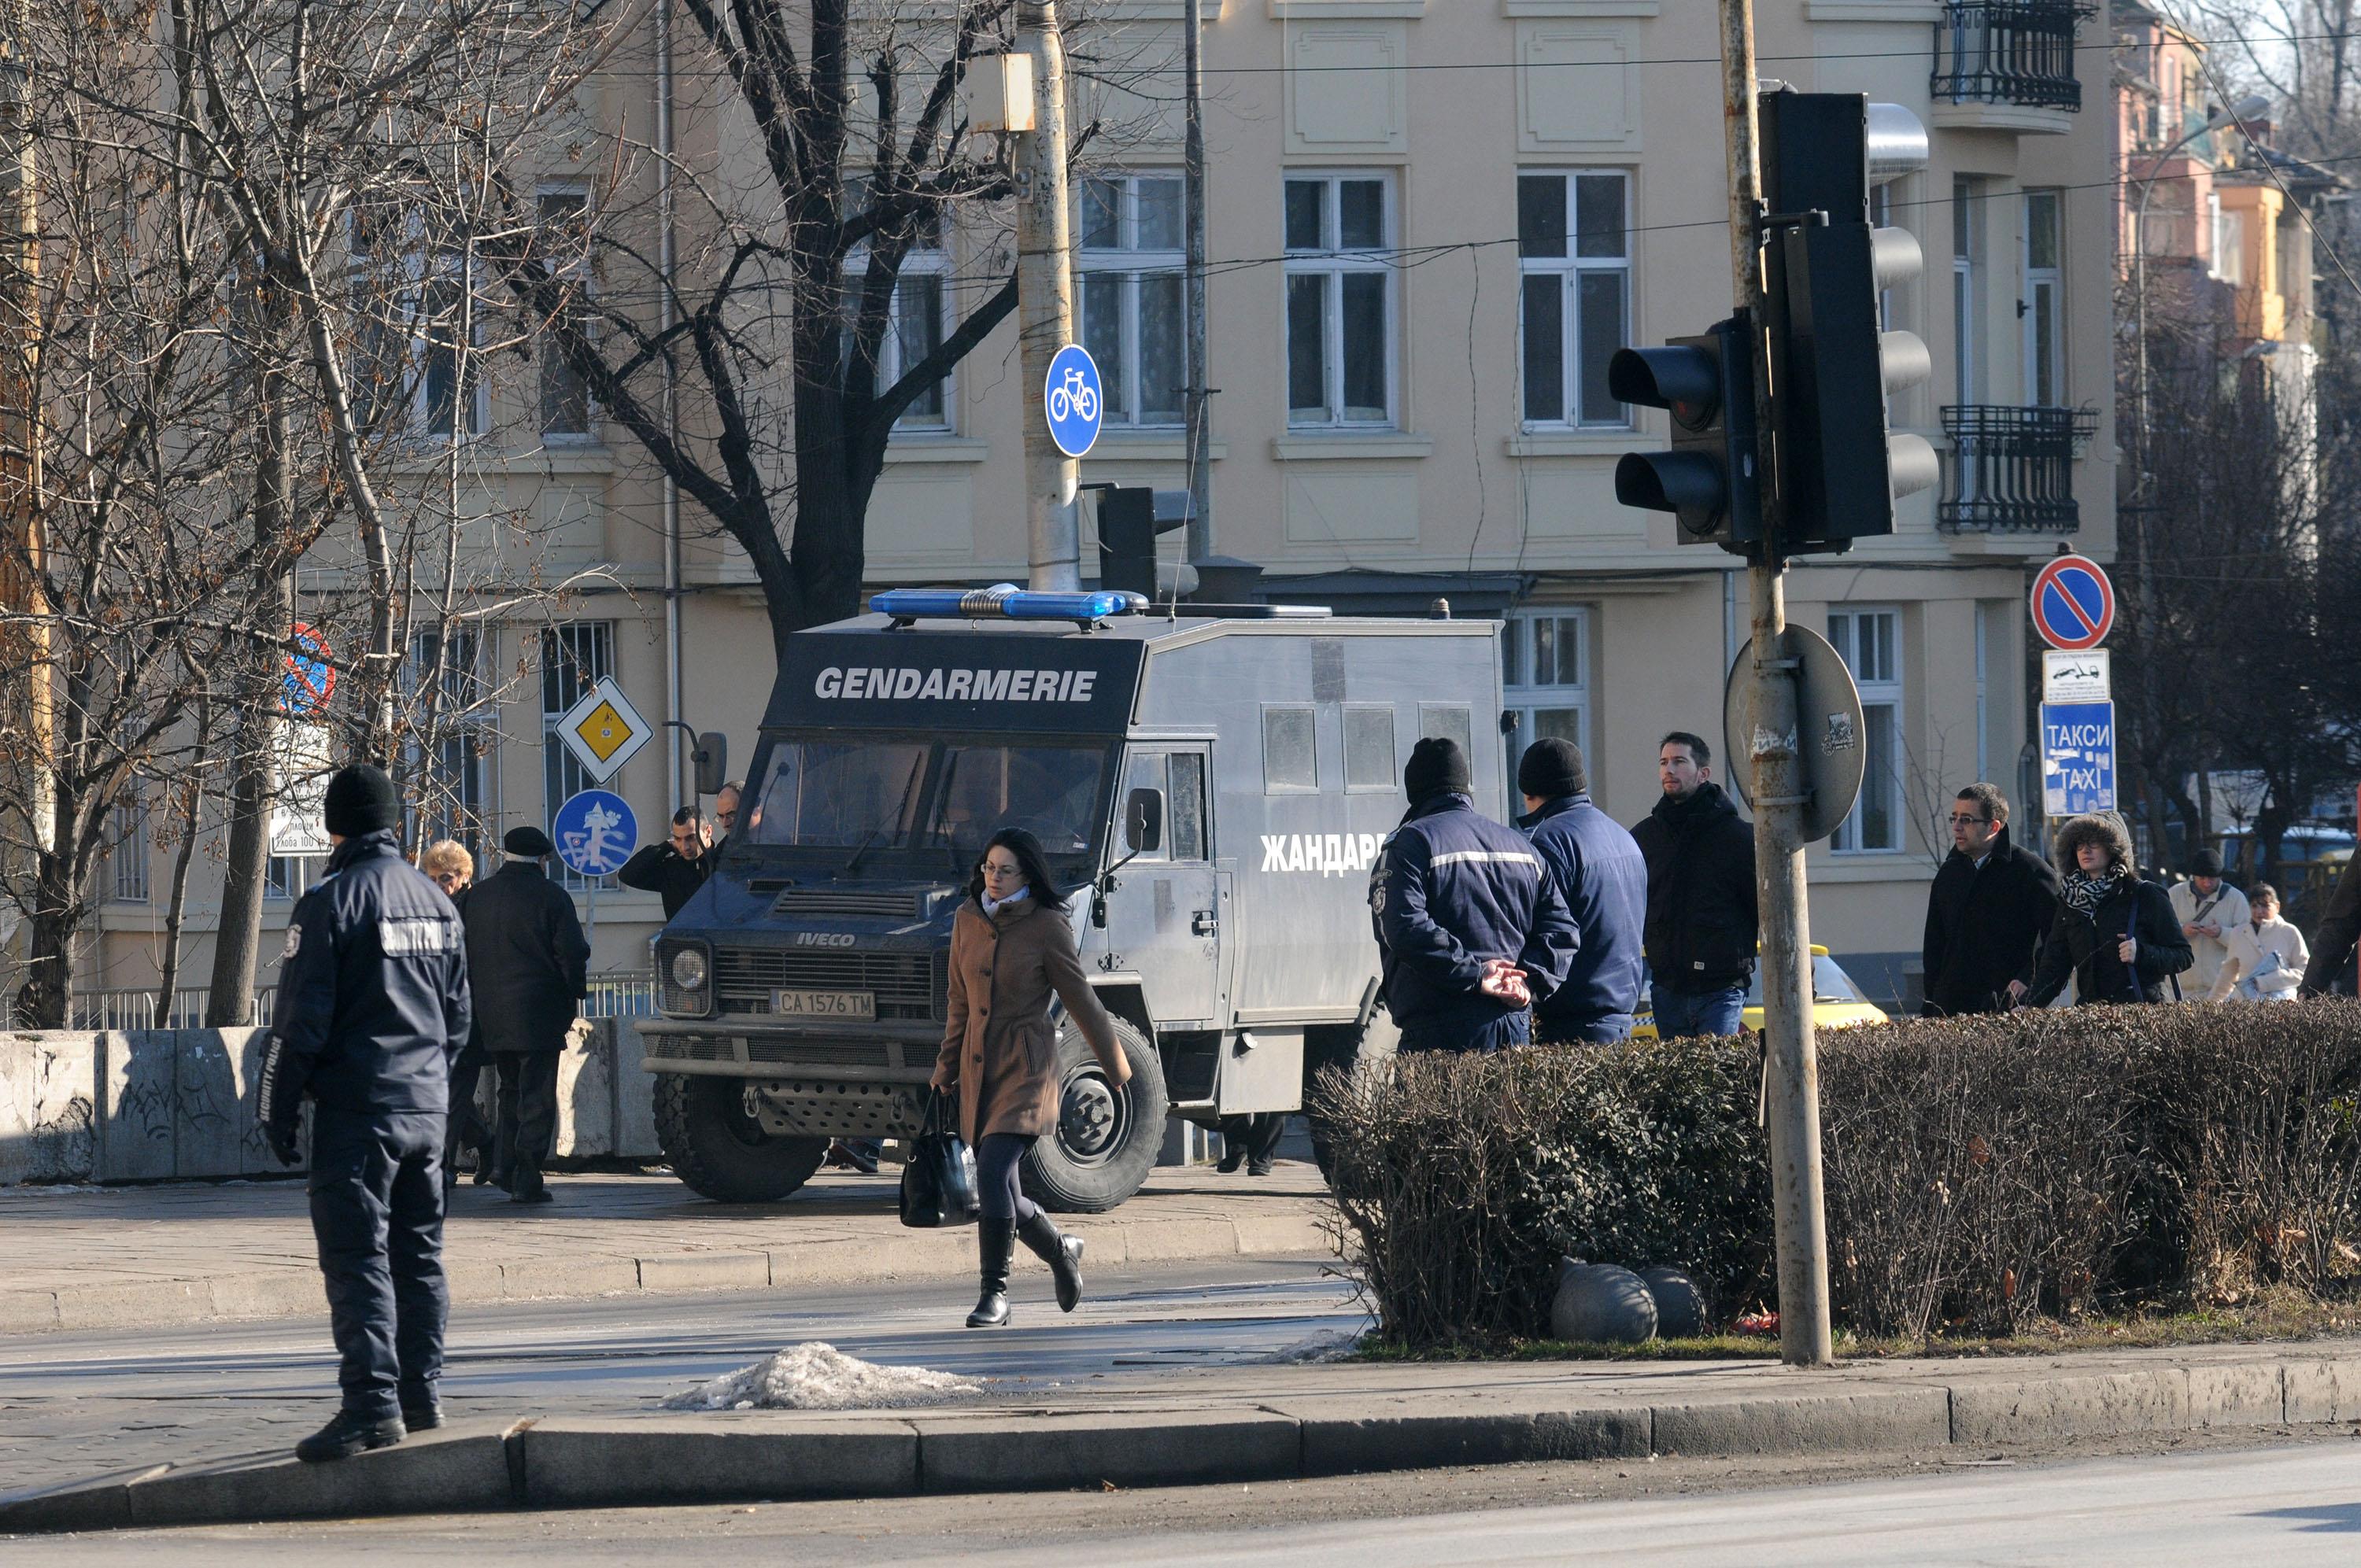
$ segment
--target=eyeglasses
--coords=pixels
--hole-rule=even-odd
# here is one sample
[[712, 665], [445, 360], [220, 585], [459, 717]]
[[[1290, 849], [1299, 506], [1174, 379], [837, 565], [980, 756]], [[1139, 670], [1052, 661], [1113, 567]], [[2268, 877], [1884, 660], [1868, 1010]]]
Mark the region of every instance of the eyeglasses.
[[1001, 865], [987, 861], [982, 865], [981, 870], [984, 877], [995, 879], [1013, 879], [1022, 874], [1021, 867], [1015, 865]]
[[1991, 819], [1981, 816], [1955, 814], [1949, 817], [1949, 823], [1954, 826], [1973, 826], [1986, 824]]

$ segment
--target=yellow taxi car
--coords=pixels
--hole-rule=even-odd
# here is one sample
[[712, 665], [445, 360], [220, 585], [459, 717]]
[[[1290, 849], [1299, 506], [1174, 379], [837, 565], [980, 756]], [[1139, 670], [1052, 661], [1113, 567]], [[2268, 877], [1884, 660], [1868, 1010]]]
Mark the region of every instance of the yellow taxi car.
[[[1821, 945], [1811, 947], [1814, 990], [1814, 1019], [1816, 1029], [1828, 1029], [1889, 1021], [1887, 1013], [1863, 998], [1858, 986]], [[1746, 994], [1742, 1021], [1744, 1029], [1754, 1032], [1764, 1027], [1759, 963]], [[1644, 1003], [1637, 1014], [1632, 1038], [1656, 1038], [1653, 1012]]]

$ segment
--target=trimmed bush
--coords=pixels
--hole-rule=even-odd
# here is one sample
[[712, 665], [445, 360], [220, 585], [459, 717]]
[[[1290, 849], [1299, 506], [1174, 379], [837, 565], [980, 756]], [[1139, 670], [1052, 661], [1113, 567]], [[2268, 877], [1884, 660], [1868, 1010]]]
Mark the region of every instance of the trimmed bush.
[[[2019, 1332], [2039, 1316], [2233, 1295], [2259, 1283], [2336, 1290], [2361, 1267], [2361, 1003], [2092, 1008], [1853, 1028], [1818, 1037], [1832, 1291], [1841, 1324], [1867, 1336]], [[1402, 1058], [1389, 1078], [1360, 1083], [1324, 1074], [1315, 1094], [1334, 1130], [1335, 1201], [1360, 1245], [1354, 1263], [1390, 1343], [1483, 1346], [1546, 1334], [1557, 1261], [1684, 1266], [1721, 1319], [1773, 1294], [1768, 1166], [1757, 1113], [1762, 1057], [1752, 1040], [1686, 1040]]]

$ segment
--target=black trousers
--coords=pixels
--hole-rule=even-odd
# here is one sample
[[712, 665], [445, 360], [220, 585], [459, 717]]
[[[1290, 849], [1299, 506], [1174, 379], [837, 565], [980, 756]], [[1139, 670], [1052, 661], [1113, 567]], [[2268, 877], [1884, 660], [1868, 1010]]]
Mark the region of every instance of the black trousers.
[[537, 1170], [545, 1166], [554, 1150], [557, 1113], [556, 1102], [559, 1052], [496, 1052], [493, 1056], [499, 1077], [499, 1120], [495, 1171], [504, 1182], [511, 1179], [522, 1162]]
[[1249, 1164], [1268, 1164], [1286, 1126], [1287, 1115], [1284, 1112], [1222, 1117], [1218, 1129], [1227, 1143], [1242, 1143]]
[[475, 1149], [479, 1161], [491, 1159], [496, 1130], [487, 1124], [478, 1109], [478, 1095], [483, 1069], [489, 1065], [489, 1055], [479, 1046], [472, 1043], [460, 1051], [454, 1062], [450, 1089], [450, 1106], [445, 1140], [446, 1164], [456, 1159], [461, 1149]]
[[439, 1113], [361, 1113], [322, 1108], [316, 1113], [309, 1182], [310, 1210], [340, 1364], [339, 1379], [345, 1409], [371, 1420], [392, 1415], [400, 1405], [430, 1403], [442, 1371], [448, 1298], [441, 1255], [444, 1204], [440, 1168], [445, 1117]]

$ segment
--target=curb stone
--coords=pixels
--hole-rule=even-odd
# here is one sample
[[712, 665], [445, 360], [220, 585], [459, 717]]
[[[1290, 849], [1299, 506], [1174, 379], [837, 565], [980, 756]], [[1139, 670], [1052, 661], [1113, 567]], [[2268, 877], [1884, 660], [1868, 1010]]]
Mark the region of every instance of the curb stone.
[[1562, 1386], [1523, 1389], [1510, 1409], [1405, 1410], [1399, 1399], [1325, 1393], [1273, 1405], [1245, 1398], [1215, 1409], [1087, 1411], [963, 1408], [824, 1416], [773, 1412], [591, 1421], [525, 1419], [502, 1428], [467, 1422], [335, 1464], [305, 1465], [280, 1453], [203, 1466], [124, 1473], [66, 1488], [0, 1497], [0, 1534], [347, 1517], [1083, 1487], [1290, 1480], [1318, 1475], [1547, 1460], [1819, 1453], [2103, 1437], [2226, 1425], [2317, 1425], [2361, 1420], [2361, 1357], [2202, 1361], [2103, 1374], [2059, 1372], [2013, 1378], [1915, 1368], [1881, 1387], [1853, 1376], [1838, 1388], [1675, 1400], [1583, 1398]]

